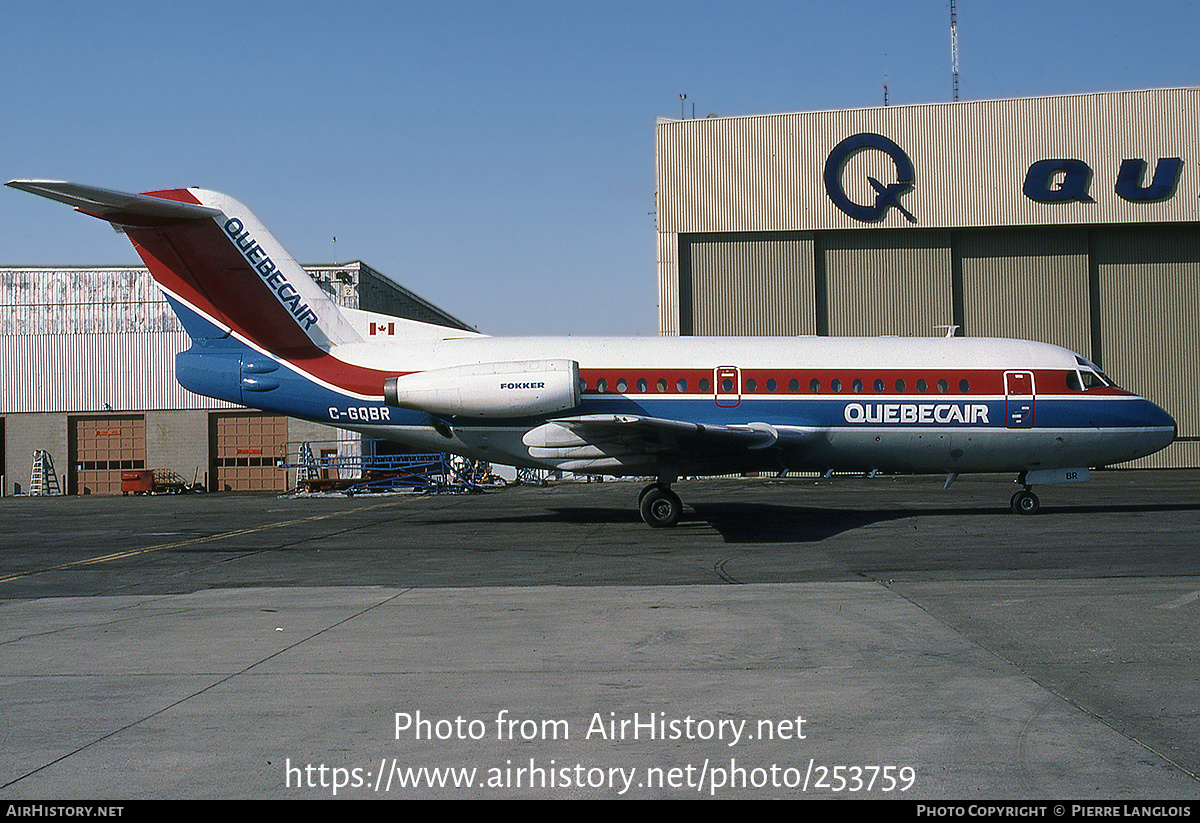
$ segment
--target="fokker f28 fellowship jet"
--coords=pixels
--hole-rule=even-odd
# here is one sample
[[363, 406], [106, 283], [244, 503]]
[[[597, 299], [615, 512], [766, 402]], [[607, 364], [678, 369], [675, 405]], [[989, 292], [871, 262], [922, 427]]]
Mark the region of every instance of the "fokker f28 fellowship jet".
[[1175, 422], [1161, 407], [1118, 387], [1088, 360], [1057, 346], [1023, 340], [936, 338], [500, 338], [338, 307], [242, 204], [220, 193], [193, 188], [130, 194], [63, 182], [20, 180], [7, 185], [59, 201], [108, 222], [129, 237], [191, 337], [191, 347], [177, 356], [177, 380], [192, 392], [276, 413], [324, 423], [423, 449], [518, 466], [612, 475], [657, 477], [640, 492], [639, 511], [650, 526], [672, 526], [681, 516], [682, 502], [670, 486], [682, 475], [791, 470], [946, 474], [948, 483], [963, 472], [1015, 472], [1022, 487], [1011, 499], [1012, 510], [1031, 515], [1040, 506], [1031, 484], [1087, 479], [1089, 467], [1119, 463], [1159, 451], [1175, 439]]

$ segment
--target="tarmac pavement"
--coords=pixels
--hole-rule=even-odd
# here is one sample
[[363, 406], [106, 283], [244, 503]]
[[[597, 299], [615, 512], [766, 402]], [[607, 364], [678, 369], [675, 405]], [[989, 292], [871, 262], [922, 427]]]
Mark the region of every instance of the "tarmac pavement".
[[0, 703], [5, 719], [0, 759], [0, 796], [11, 799], [506, 797], [860, 797], [922, 799], [1200, 799], [1200, 472], [1095, 472], [1089, 484], [1039, 488], [1043, 511], [1032, 518], [1010, 514], [1011, 477], [963, 477], [945, 493], [936, 478], [713, 480], [679, 483], [686, 516], [677, 529], [650, 530], [634, 510], [639, 483], [568, 483], [475, 495], [276, 498], [245, 495], [0, 499]]

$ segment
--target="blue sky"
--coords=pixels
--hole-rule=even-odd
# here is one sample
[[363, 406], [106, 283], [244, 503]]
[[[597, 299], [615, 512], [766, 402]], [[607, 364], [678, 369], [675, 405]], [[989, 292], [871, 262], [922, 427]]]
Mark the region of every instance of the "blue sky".
[[[242, 199], [301, 262], [362, 260], [452, 313], [492, 334], [656, 334], [653, 125], [657, 117], [679, 117], [682, 92], [687, 116], [736, 115], [880, 106], [885, 82], [893, 105], [950, 100], [948, 1], [744, 2], [403, 2], [16, 2], [0, 3], [7, 37], [0, 53], [0, 176], [65, 179], [130, 191], [199, 185]], [[1199, 85], [1196, 2], [1085, 0], [960, 1], [958, 5], [961, 98], [984, 99]], [[0, 189], [0, 264], [139, 263], [130, 245], [101, 223], [11, 189]]]

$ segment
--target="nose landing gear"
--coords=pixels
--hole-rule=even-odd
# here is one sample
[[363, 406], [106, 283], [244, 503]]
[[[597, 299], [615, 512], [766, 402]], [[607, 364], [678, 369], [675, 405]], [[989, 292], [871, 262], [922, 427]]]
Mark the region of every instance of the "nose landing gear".
[[1040, 507], [1040, 501], [1036, 494], [1031, 490], [1029, 486], [1025, 486], [1025, 488], [1016, 492], [1012, 497], [1010, 503], [1010, 508], [1015, 514], [1030, 515], [1036, 514]]

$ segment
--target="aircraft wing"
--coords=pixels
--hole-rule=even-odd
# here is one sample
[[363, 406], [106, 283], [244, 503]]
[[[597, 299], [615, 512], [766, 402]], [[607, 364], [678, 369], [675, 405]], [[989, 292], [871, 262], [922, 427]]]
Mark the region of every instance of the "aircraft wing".
[[764, 422], [724, 425], [715, 425], [629, 414], [598, 414], [554, 419], [542, 428], [557, 427], [544, 432], [537, 445], [547, 449], [568, 449], [585, 445], [597, 446], [609, 454], [646, 454], [675, 455], [685, 459], [698, 455], [726, 454], [765, 449], [775, 445], [801, 445], [817, 436], [821, 429], [791, 426], [781, 428]]

